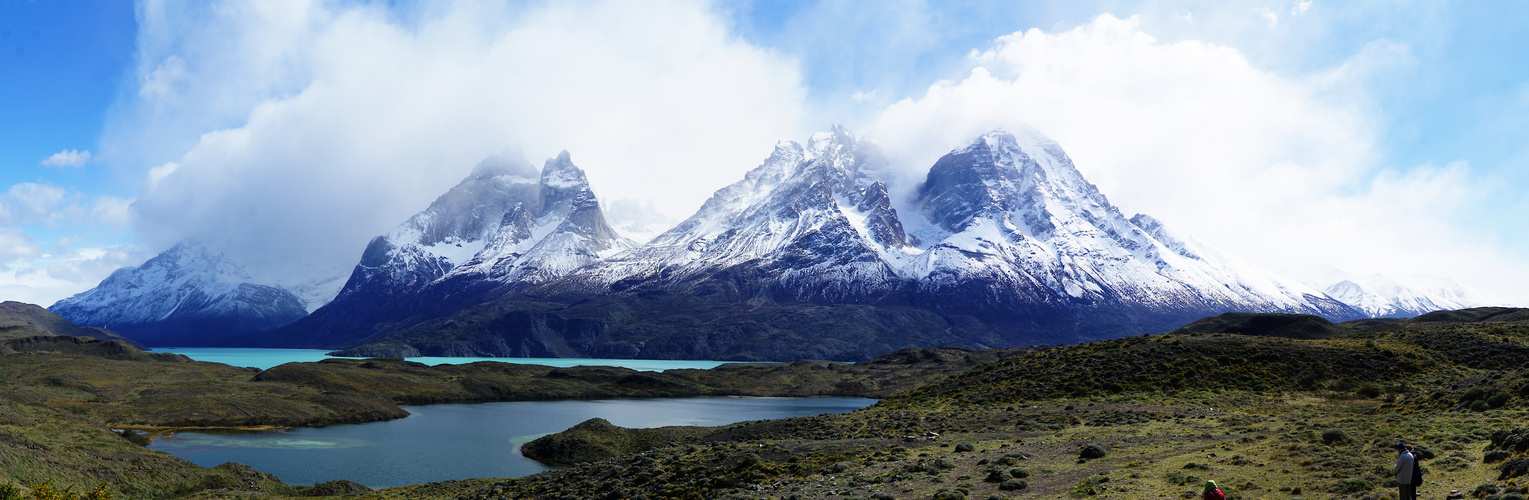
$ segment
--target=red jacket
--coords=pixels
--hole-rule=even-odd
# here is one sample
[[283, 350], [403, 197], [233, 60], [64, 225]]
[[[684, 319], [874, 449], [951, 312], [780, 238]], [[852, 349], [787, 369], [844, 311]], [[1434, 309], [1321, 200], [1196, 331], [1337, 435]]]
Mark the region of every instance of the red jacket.
[[1224, 493], [1218, 488], [1205, 493], [1202, 500], [1226, 500]]

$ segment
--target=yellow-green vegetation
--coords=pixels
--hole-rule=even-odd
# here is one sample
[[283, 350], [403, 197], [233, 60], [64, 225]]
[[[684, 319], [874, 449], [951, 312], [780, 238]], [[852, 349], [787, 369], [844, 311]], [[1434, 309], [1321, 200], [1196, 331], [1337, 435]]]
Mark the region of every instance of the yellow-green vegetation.
[[[297, 364], [226, 379], [231, 391], [267, 387], [418, 402], [608, 394], [660, 395], [668, 391], [739, 391], [809, 387], [808, 393], [860, 393], [914, 385], [898, 373], [915, 373], [927, 383], [850, 414], [746, 422], [714, 428], [623, 429], [596, 420], [539, 440], [532, 454], [575, 466], [522, 478], [454, 481], [372, 491], [331, 485], [324, 490], [271, 486], [206, 487], [205, 474], [253, 476], [167, 463], [165, 471], [186, 471], [182, 483], [169, 474], [159, 483], [97, 472], [91, 439], [112, 441], [116, 449], [137, 449], [90, 417], [139, 407], [128, 401], [145, 389], [120, 387], [109, 380], [145, 380], [168, 385], [181, 378], [124, 368], [116, 377], [69, 378], [39, 360], [0, 377], [31, 377], [6, 393], [41, 399], [11, 406], [70, 419], [53, 433], [7, 423], [6, 432], [53, 447], [70, 458], [35, 469], [70, 476], [67, 486], [80, 493], [104, 482], [123, 495], [216, 498], [346, 494], [345, 498], [629, 498], [633, 499], [796, 498], [933, 499], [1050, 498], [1152, 499], [1197, 498], [1204, 480], [1215, 480], [1233, 499], [1382, 499], [1396, 496], [1391, 481], [1397, 441], [1412, 443], [1423, 457], [1425, 497], [1440, 498], [1455, 490], [1467, 498], [1518, 500], [1529, 486], [1529, 329], [1523, 310], [1484, 309], [1433, 314], [1413, 320], [1366, 321], [1319, 328], [1285, 318], [1221, 318], [1247, 334], [1179, 333], [1042, 349], [1013, 357], [958, 351], [912, 351], [857, 365], [810, 362], [647, 374], [611, 369], [516, 368], [483, 363], [446, 369], [393, 360], [350, 360]], [[147, 365], [198, 365], [181, 361], [106, 361]], [[35, 485], [50, 478], [33, 475], [10, 482]], [[1296, 335], [1269, 333], [1295, 325]], [[64, 433], [74, 427], [95, 429], [83, 434]], [[208, 371], [203, 383], [223, 381]]]
[[393, 358], [359, 360], [334, 358], [315, 363], [287, 363], [254, 375], [253, 381], [294, 384], [329, 391], [385, 394], [397, 401], [409, 404], [474, 401], [577, 399], [617, 397], [674, 397], [723, 395], [798, 397], [812, 396], [885, 397], [994, 361], [1026, 352], [1018, 349], [976, 351], [956, 348], [905, 349], [860, 363], [849, 363], [805, 360], [788, 363], [751, 363], [725, 364], [709, 370], [687, 369], [647, 372], [618, 367], [588, 366], [565, 368], [492, 362], [434, 366]]
[[[133, 344], [117, 333], [102, 328], [77, 326], [66, 319], [38, 305], [12, 301], [0, 302], [0, 341], [37, 336], [70, 336], [120, 340]], [[0, 355], [9, 354], [10, 348], [0, 344]]]
[[268, 496], [358, 491], [353, 483], [337, 482], [295, 489], [238, 463], [206, 470], [165, 454], [142, 448], [148, 437], [139, 431], [161, 432], [184, 428], [226, 427], [249, 428], [294, 426], [391, 419], [408, 415], [399, 403], [567, 398], [727, 395], [803, 396], [830, 395], [882, 397], [1023, 351], [973, 351], [961, 349], [910, 349], [858, 364], [806, 361], [784, 364], [725, 365], [714, 370], [677, 370], [655, 373], [604, 367], [560, 368], [490, 362], [432, 367], [398, 359], [350, 360], [287, 364], [265, 371], [194, 361], [178, 355], [146, 353], [122, 341], [59, 336], [31, 336], [0, 341], [7, 353], [0, 356], [0, 465], [0, 494], [30, 499], [87, 495], [102, 485], [125, 498], [179, 497], [192, 494], [208, 498], [257, 494]]
[[[460, 498], [1197, 498], [1204, 480], [1216, 480], [1234, 499], [1395, 498], [1391, 469], [1397, 441], [1415, 444], [1424, 460], [1426, 497], [1441, 498], [1455, 490], [1468, 497], [1513, 500], [1524, 496], [1529, 478], [1529, 326], [1519, 321], [1481, 321], [1482, 314], [1456, 313], [1444, 320], [1388, 321], [1341, 325], [1342, 336], [1318, 340], [1206, 333], [1142, 337], [1055, 348], [992, 363], [853, 413], [745, 423], [710, 429], [668, 430], [665, 436], [681, 443], [652, 446], [653, 437], [590, 422], [541, 440], [554, 452], [611, 450], [607, 456], [567, 456], [564, 461], [585, 463], [563, 470], [461, 489]], [[386, 489], [367, 498], [390, 498]]]

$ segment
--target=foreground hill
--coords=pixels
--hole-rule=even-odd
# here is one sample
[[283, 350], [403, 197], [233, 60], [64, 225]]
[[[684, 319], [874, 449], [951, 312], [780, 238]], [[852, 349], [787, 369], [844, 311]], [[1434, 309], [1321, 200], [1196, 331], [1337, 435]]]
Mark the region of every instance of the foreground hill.
[[0, 341], [35, 336], [69, 336], [107, 339], [128, 340], [115, 332], [102, 328], [78, 326], [66, 319], [40, 306], [14, 301], [6, 301], [0, 304]]

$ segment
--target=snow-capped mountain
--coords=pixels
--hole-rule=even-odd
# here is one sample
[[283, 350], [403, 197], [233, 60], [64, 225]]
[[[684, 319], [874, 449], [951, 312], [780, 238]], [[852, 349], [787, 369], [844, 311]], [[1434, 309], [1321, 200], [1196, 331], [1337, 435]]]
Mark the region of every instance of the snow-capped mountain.
[[1336, 270], [1330, 270], [1320, 278], [1307, 283], [1312, 286], [1320, 289], [1330, 296], [1362, 311], [1369, 317], [1382, 318], [1409, 318], [1434, 311], [1505, 305], [1505, 302], [1482, 292], [1468, 289], [1448, 279], [1424, 277], [1413, 277], [1403, 282], [1378, 274], [1363, 276], [1355, 276]]
[[895, 211], [891, 208], [885, 185], [869, 174], [883, 162], [873, 145], [858, 140], [842, 128], [816, 134], [805, 148], [796, 142], [782, 141], [764, 163], [746, 174], [743, 180], [717, 191], [694, 215], [639, 247], [617, 255], [573, 276], [569, 280], [599, 289], [664, 288], [707, 281], [713, 275], [742, 265], [748, 268], [734, 274], [766, 277], [756, 289], [746, 285], [741, 293], [768, 295], [769, 299], [820, 302], [866, 302], [899, 289], [902, 279], [895, 265], [913, 255]]
[[223, 254], [196, 243], [181, 243], [134, 268], [120, 268], [95, 288], [52, 304], [48, 309], [78, 325], [108, 328], [149, 346], [198, 346], [223, 345], [229, 337], [282, 326], [308, 314], [302, 300], [280, 285], [255, 283], [243, 267]]
[[262, 342], [285, 345], [332, 346], [393, 328], [412, 317], [453, 311], [518, 289], [555, 279], [634, 244], [609, 227], [584, 174], [565, 152], [547, 161], [540, 173], [522, 158], [500, 155], [483, 160], [469, 176], [426, 208], [387, 234], [371, 240], [349, 279], [334, 300], [297, 322], [267, 336]]
[[647, 242], [576, 270], [461, 313], [437, 312], [438, 318], [417, 317], [347, 354], [580, 355], [732, 359], [857, 358], [911, 345], [961, 345], [976, 347], [1060, 343], [1167, 331], [1199, 318], [1229, 311], [1308, 313], [1339, 320], [1361, 317], [1362, 313], [1316, 290], [1172, 234], [1149, 215], [1124, 216], [1080, 174], [1058, 144], [1033, 131], [989, 133], [939, 159], [910, 200], [895, 204], [883, 179], [888, 164], [873, 145], [837, 128], [813, 136], [806, 146], [786, 140], [742, 180], [717, 191], [696, 214]]
[[938, 160], [919, 189], [916, 203], [923, 220], [914, 219], [912, 234], [929, 245], [905, 268], [904, 275], [917, 280], [920, 291], [930, 297], [955, 297], [988, 313], [1001, 314], [1021, 304], [1055, 304], [1071, 307], [1117, 309], [1159, 318], [1191, 319], [1219, 311], [1294, 312], [1348, 319], [1353, 311], [1312, 288], [1212, 250], [1172, 236], [1158, 221], [1142, 213], [1128, 219], [1079, 173], [1058, 143], [1027, 129], [1016, 134], [1000, 130], [989, 133]]
[[898, 215], [877, 172], [885, 164], [875, 147], [838, 128], [815, 136], [805, 149], [792, 141], [779, 143], [770, 158], [739, 182], [719, 190], [695, 215], [646, 244], [583, 270], [570, 279], [609, 285], [613, 290], [674, 286], [742, 265], [764, 280], [769, 299], [832, 303], [871, 303], [901, 292], [917, 303], [955, 312], [985, 316], [1036, 315], [1038, 307], [1060, 311], [1082, 307], [1119, 307], [1192, 320], [1211, 312], [1234, 310], [1295, 312], [1347, 318], [1354, 312], [1307, 286], [1206, 248], [1175, 238], [1157, 221], [1142, 213], [1128, 219], [1079, 173], [1057, 143], [1033, 131], [994, 131], [939, 159], [918, 189], [911, 214]]

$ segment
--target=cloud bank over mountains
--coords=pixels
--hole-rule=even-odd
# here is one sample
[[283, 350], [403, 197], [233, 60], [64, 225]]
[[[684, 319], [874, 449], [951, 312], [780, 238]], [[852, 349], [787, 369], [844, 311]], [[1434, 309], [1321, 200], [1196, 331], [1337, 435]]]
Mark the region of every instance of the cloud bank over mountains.
[[[1465, 162], [1398, 169], [1378, 168], [1377, 143], [1385, 125], [1368, 98], [1365, 83], [1407, 64], [1409, 50], [1387, 42], [1373, 43], [1340, 65], [1317, 74], [1287, 77], [1258, 68], [1235, 48], [1193, 40], [1166, 43], [1141, 30], [1139, 20], [1104, 14], [1081, 26], [1055, 34], [1033, 29], [998, 38], [990, 47], [972, 53], [967, 77], [934, 83], [924, 94], [891, 104], [869, 131], [899, 161], [926, 165], [965, 137], [994, 127], [1030, 124], [1064, 144], [1086, 176], [1124, 210], [1154, 214], [1186, 233], [1276, 270], [1317, 262], [1355, 272], [1407, 276], [1420, 270], [1484, 284], [1511, 265], [1483, 267], [1481, 262], [1511, 263], [1464, 221], [1491, 189], [1472, 176]], [[1458, 261], [1440, 256], [1470, 256]]]
[[[149, 127], [119, 125], [109, 141], [120, 149], [142, 143], [138, 157], [170, 156], [152, 170], [134, 209], [138, 229], [160, 247], [193, 236], [258, 259], [288, 261], [294, 256], [349, 268], [367, 240], [426, 205], [484, 157], [512, 146], [536, 164], [566, 148], [589, 170], [596, 191], [608, 198], [646, 200], [668, 214], [693, 211], [715, 187], [733, 181], [778, 139], [795, 133], [804, 90], [790, 60], [731, 38], [721, 20], [701, 4], [676, 2], [608, 2], [556, 3], [523, 8], [471, 2], [432, 3], [403, 13], [366, 5], [307, 2], [256, 5], [233, 1], [205, 9], [158, 2], [144, 6], [139, 98], [123, 120], [146, 125], [161, 121], [231, 125], [203, 132], [191, 126], [179, 136]], [[173, 144], [191, 142], [181, 156]]]
[[[653, 221], [684, 219], [713, 192], [757, 165], [776, 143], [841, 123], [878, 143], [904, 171], [891, 190], [908, 194], [932, 160], [975, 134], [997, 127], [1032, 126], [1063, 144], [1086, 176], [1123, 211], [1151, 213], [1180, 232], [1275, 270], [1316, 262], [1358, 274], [1435, 274], [1509, 298], [1522, 296], [1524, 241], [1473, 223], [1496, 206], [1529, 207], [1529, 200], [1463, 160], [1398, 166], [1387, 154], [1391, 122], [1381, 103], [1388, 86], [1410, 74], [1425, 51], [1365, 30], [1358, 50], [1302, 66], [1289, 63], [1357, 14], [1298, 1], [1272, 10], [1280, 19], [1271, 25], [1258, 9], [1212, 3], [1193, 5], [1192, 15], [1155, 5], [1047, 7], [1043, 22], [975, 6], [979, 25], [1043, 26], [995, 37], [947, 33], [965, 23], [930, 4], [903, 1], [873, 13], [828, 1], [801, 8], [773, 37], [758, 35], [737, 4], [678, 1], [524, 3], [458, 1], [399, 6], [313, 1], [270, 4], [152, 0], [140, 4], [137, 68], [89, 162], [109, 162], [143, 185], [130, 211], [120, 198], [114, 206], [150, 253], [189, 237], [214, 244], [248, 261], [251, 272], [273, 282], [348, 270], [369, 239], [429, 204], [485, 157], [508, 150], [536, 164], [566, 149], [587, 173], [594, 192], [612, 205], [641, 207]], [[43, 250], [10, 235], [4, 255], [35, 255]], [[1258, 40], [1260, 29], [1299, 46], [1288, 55]], [[938, 43], [967, 43], [958, 51], [939, 52]], [[93, 286], [104, 274], [76, 283], [77, 291]]]

